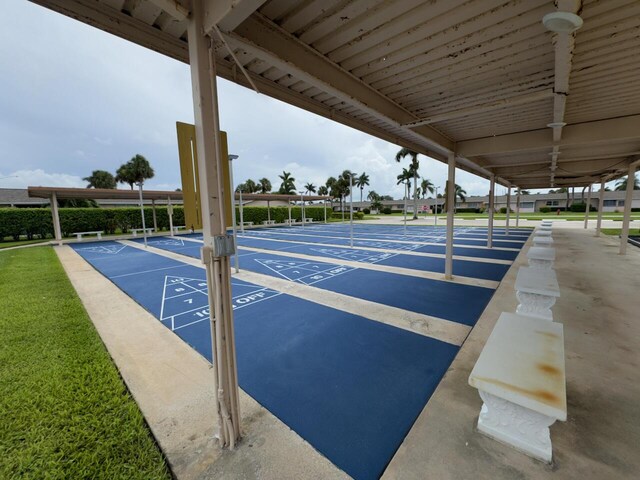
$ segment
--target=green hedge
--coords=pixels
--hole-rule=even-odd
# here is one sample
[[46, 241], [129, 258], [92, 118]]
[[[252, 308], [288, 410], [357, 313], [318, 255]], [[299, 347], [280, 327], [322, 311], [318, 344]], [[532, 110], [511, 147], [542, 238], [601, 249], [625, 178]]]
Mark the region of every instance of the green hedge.
[[[268, 220], [268, 216], [267, 207], [243, 207], [243, 222], [252, 222], [256, 225], [262, 225], [262, 222]], [[282, 223], [289, 218], [289, 212], [288, 207], [280, 206], [282, 207], [270, 207], [270, 218], [277, 223]], [[318, 206], [309, 206], [304, 209], [306, 218], [311, 218], [315, 221], [324, 221], [325, 216], [324, 207]], [[291, 207], [291, 218], [301, 221], [302, 217], [302, 211], [301, 207]], [[236, 223], [240, 224], [240, 212], [238, 207], [236, 207]], [[327, 208], [327, 219], [332, 215], [331, 209]]]
[[[74, 232], [89, 231], [102, 231], [109, 234], [116, 233], [117, 229], [126, 234], [131, 228], [142, 228], [142, 223], [139, 208], [59, 208], [60, 221], [62, 233], [65, 237], [71, 236]], [[18, 240], [25, 235], [28, 239], [53, 237], [53, 226], [50, 208], [31, 208], [27, 209], [13, 208], [1, 208], [0, 213], [0, 239], [11, 236], [14, 240]], [[156, 207], [156, 216], [159, 229], [169, 230], [169, 220], [166, 207]], [[184, 215], [182, 207], [174, 207], [173, 219], [175, 225], [184, 225]], [[145, 220], [147, 227], [153, 227], [153, 216], [151, 207], [145, 207]]]
[[480, 209], [478, 208], [456, 208], [456, 213], [480, 213]]

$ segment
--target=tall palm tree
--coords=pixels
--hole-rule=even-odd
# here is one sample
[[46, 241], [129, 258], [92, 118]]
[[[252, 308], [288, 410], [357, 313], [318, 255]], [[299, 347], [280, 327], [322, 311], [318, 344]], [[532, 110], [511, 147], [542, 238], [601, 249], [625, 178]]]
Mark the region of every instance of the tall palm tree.
[[295, 184], [295, 178], [292, 177], [290, 172], [283, 171], [283, 174], [278, 176], [282, 181], [279, 190], [279, 194], [290, 194], [288, 195], [294, 194], [296, 189]]
[[408, 198], [409, 194], [410, 182], [414, 175], [410, 169], [403, 168], [402, 173], [397, 176], [397, 185], [404, 184], [404, 198]]
[[[626, 191], [627, 187], [628, 180], [628, 176], [623, 179], [619, 180], [616, 184], [615, 190], [618, 191]], [[640, 182], [637, 176], [634, 176], [634, 184], [633, 189], [636, 190], [640, 190]]]
[[380, 199], [380, 195], [376, 192], [374, 190], [370, 190], [368, 195], [367, 198], [368, 200], [373, 201], [378, 200]]
[[[459, 198], [463, 203], [466, 199], [467, 192], [460, 186], [456, 182], [455, 186], [454, 197], [454, 203], [453, 208], [455, 214], [455, 204]], [[447, 192], [447, 186], [445, 186], [445, 194], [444, 196], [445, 200], [443, 206], [443, 210], [447, 212], [447, 201], [448, 197]]]
[[270, 181], [266, 178], [261, 178], [258, 183], [258, 185], [260, 193], [265, 194], [271, 192], [272, 188], [272, 185]]
[[423, 178], [420, 185], [420, 190], [422, 194], [422, 197], [425, 198], [428, 192], [432, 194], [436, 191], [434, 185], [429, 179]]
[[243, 190], [243, 192], [250, 193], [254, 193], [258, 191], [259, 187], [256, 183], [256, 182], [250, 179], [249, 179], [244, 182], [245, 190]]
[[364, 171], [362, 174], [355, 179], [355, 184], [360, 190], [360, 202], [362, 202], [363, 192], [364, 187], [370, 185], [369, 180], [370, 182], [370, 178]]
[[143, 155], [137, 154], [117, 170], [115, 180], [120, 183], [128, 183], [133, 191], [134, 184], [143, 184], [146, 179], [154, 178], [154, 171], [147, 159]]
[[414, 207], [413, 218], [417, 220], [417, 205], [418, 201], [417, 186], [417, 181], [419, 176], [418, 172], [419, 168], [418, 153], [408, 148], [404, 147], [398, 151], [395, 158], [396, 162], [400, 162], [407, 156], [411, 158], [410, 168], [413, 178], [414, 192], [413, 196], [414, 200]]
[[83, 178], [84, 181], [88, 182], [87, 188], [92, 188], [115, 189], [117, 184], [114, 176], [109, 172], [102, 170], [94, 170], [90, 176]]
[[316, 193], [316, 187], [314, 184], [309, 182], [310, 183], [305, 184], [304, 187], [307, 194], [312, 193]]
[[329, 193], [329, 191], [327, 187], [323, 185], [319, 187], [317, 193], [322, 196], [327, 196]]

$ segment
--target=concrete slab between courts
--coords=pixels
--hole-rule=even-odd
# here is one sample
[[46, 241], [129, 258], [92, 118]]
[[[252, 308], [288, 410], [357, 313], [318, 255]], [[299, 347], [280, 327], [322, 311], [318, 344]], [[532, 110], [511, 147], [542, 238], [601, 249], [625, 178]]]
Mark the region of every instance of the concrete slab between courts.
[[554, 319], [564, 325], [567, 385], [568, 421], [555, 423], [551, 429], [554, 460], [552, 465], [543, 464], [478, 433], [476, 423], [482, 402], [476, 390], [468, 385], [467, 379], [501, 311], [515, 312], [516, 300], [513, 287], [518, 267], [526, 263], [527, 244], [508, 273], [446, 374], [383, 475], [383, 479], [391, 480], [480, 478], [485, 479], [536, 479], [543, 478], [572, 479], [636, 478], [640, 469], [640, 457], [637, 450], [640, 443], [640, 319], [640, 299], [640, 249], [629, 247], [627, 256], [618, 255], [619, 242], [617, 238], [595, 237], [593, 229], [554, 228], [553, 234], [556, 248], [556, 271], [562, 295], [553, 309]]
[[234, 452], [220, 450], [213, 438], [214, 426], [214, 405], [212, 387], [212, 371], [208, 362], [86, 262], [67, 245], [55, 248], [64, 268], [123, 378], [142, 411], [146, 420], [178, 479], [286, 479], [301, 478], [345, 479], [349, 477], [330, 462], [294, 432], [241, 390], [242, 428], [246, 435]]

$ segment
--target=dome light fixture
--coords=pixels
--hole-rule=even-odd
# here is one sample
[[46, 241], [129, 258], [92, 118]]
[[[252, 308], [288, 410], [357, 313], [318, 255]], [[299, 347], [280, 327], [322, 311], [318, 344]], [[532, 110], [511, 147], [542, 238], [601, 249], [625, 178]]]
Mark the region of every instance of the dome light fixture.
[[574, 13], [561, 11], [556, 11], [545, 15], [542, 20], [545, 27], [548, 30], [555, 33], [564, 33], [569, 34], [579, 29], [583, 24], [582, 18]]

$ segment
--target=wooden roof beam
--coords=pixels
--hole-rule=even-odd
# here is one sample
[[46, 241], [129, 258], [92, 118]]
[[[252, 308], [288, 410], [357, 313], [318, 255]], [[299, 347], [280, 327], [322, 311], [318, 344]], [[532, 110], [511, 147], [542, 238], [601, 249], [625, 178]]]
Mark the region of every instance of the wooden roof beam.
[[266, 0], [206, 0], [204, 8], [204, 31], [208, 34], [217, 26], [221, 31], [226, 32], [232, 31], [264, 4]]

